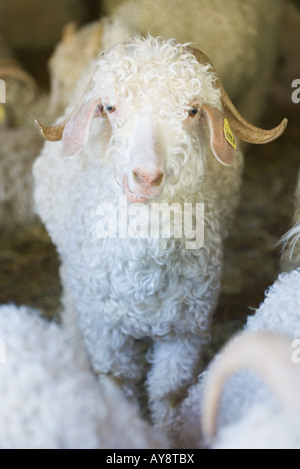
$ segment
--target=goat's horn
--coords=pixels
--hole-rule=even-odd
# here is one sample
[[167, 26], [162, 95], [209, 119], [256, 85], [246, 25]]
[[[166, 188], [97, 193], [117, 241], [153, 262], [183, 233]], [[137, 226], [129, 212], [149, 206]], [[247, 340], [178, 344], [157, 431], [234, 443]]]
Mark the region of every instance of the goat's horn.
[[242, 116], [233, 104], [230, 99], [221, 83], [220, 84], [221, 96], [221, 100], [224, 107], [225, 114], [229, 121], [232, 129], [235, 133], [237, 137], [246, 142], [256, 144], [263, 144], [268, 143], [276, 139], [282, 135], [285, 130], [287, 126], [288, 121], [285, 117], [278, 126], [270, 130], [262, 129], [251, 124], [245, 119]]
[[[242, 116], [233, 104], [221, 83], [219, 79], [216, 86], [220, 88], [221, 92], [221, 99], [224, 109], [225, 116], [227, 117], [231, 127], [237, 137], [244, 141], [249, 143], [260, 144], [271, 142], [280, 136], [286, 128], [288, 122], [286, 118], [276, 127], [270, 130], [265, 130], [257, 127], [251, 124], [245, 119]], [[208, 57], [200, 51], [191, 47], [186, 47], [195, 57], [200, 64], [211, 65], [212, 71], [216, 73], [215, 69]]]
[[14, 78], [25, 83], [28, 87], [30, 87], [35, 90], [37, 89], [37, 85], [35, 81], [31, 75], [18, 66], [16, 62], [12, 61], [6, 61], [0, 63], [0, 77], [6, 78]]
[[246, 332], [233, 339], [221, 352], [219, 357], [213, 362], [208, 373], [203, 396], [202, 426], [204, 435], [209, 442], [215, 436], [217, 428], [217, 418], [219, 405], [222, 394], [223, 387], [226, 381], [232, 374], [243, 370], [247, 370], [255, 372], [263, 379], [273, 392], [290, 411], [300, 410], [300, 400], [298, 392], [300, 385], [300, 376], [299, 371], [296, 366], [292, 361], [291, 353], [291, 342], [286, 338], [265, 331], [263, 332]]
[[65, 45], [72, 45], [74, 41], [75, 37], [75, 34], [77, 30], [77, 26], [76, 22], [69, 22], [63, 27], [62, 34], [62, 38], [61, 42]]
[[58, 124], [53, 126], [45, 126], [37, 119], [35, 119], [34, 123], [39, 133], [44, 139], [49, 141], [54, 142], [62, 140], [64, 129], [67, 123], [71, 118], [78, 110], [81, 106], [84, 101], [85, 97], [92, 88], [94, 81], [92, 76], [78, 104], [71, 113], [65, 120]]
[[86, 42], [84, 50], [87, 57], [94, 57], [97, 53], [101, 46], [101, 42], [103, 35], [103, 27], [101, 23], [100, 23], [90, 35]]
[[67, 120], [65, 120], [61, 123], [57, 125], [49, 127], [45, 126], [42, 124], [36, 119], [35, 119], [34, 123], [41, 137], [42, 137], [46, 140], [53, 142], [55, 142], [61, 140], [63, 136], [63, 133]]

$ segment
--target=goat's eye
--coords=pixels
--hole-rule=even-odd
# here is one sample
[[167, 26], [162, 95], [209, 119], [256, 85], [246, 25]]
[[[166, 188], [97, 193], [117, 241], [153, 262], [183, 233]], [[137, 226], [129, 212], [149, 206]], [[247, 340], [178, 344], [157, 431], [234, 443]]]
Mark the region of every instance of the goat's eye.
[[108, 113], [112, 113], [116, 111], [114, 110], [116, 110], [114, 106], [108, 105], [107, 104], [106, 108], [105, 108]]
[[196, 107], [194, 107], [189, 110], [189, 115], [193, 117], [199, 112], [199, 109]]

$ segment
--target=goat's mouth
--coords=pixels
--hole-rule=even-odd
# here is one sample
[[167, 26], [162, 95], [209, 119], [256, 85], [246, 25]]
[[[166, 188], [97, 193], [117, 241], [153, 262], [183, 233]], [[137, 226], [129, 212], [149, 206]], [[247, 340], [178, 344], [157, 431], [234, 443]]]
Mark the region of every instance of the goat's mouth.
[[126, 196], [129, 202], [136, 203], [141, 203], [145, 204], [149, 202], [153, 197], [149, 196], [150, 195], [143, 194], [139, 195], [132, 192], [129, 188], [127, 175], [125, 174], [124, 173], [123, 179], [123, 183], [122, 185], [124, 193]]

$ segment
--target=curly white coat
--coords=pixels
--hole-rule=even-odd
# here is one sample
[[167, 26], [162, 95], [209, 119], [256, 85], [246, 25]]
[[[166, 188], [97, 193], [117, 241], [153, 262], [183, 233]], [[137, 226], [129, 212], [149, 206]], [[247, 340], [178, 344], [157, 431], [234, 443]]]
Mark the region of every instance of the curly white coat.
[[[61, 142], [53, 143], [46, 142], [44, 149], [34, 166], [36, 208], [58, 250], [62, 262], [61, 274], [64, 290], [65, 320], [77, 321], [94, 369], [99, 374], [110, 373], [128, 389], [137, 385], [147, 377], [147, 386], [153, 419], [158, 425], [166, 426], [176, 406], [199, 371], [202, 344], [208, 340], [210, 324], [219, 293], [222, 264], [222, 238], [226, 235], [229, 221], [237, 203], [243, 157], [238, 151], [232, 166], [223, 166], [214, 157], [209, 144], [210, 139], [206, 121], [202, 122], [200, 108], [204, 102], [221, 110], [220, 91], [214, 86], [216, 78], [207, 65], [201, 65], [183, 45], [149, 37], [145, 39], [137, 38], [131, 43], [114, 47], [99, 58], [92, 89], [84, 101], [86, 105], [94, 99], [102, 99], [104, 117], [92, 120], [87, 144], [75, 159], [63, 158], [63, 146]], [[186, 238], [157, 239], [132, 237], [100, 238], [96, 233], [100, 219], [98, 205], [109, 202], [119, 215], [119, 197], [126, 192], [129, 199], [139, 201], [123, 184], [124, 176], [134, 185], [132, 177], [133, 162], [140, 158], [146, 164], [156, 154], [164, 174], [164, 183], [151, 189], [155, 202], [171, 204], [177, 202], [183, 208], [184, 203], [205, 203], [204, 244], [200, 249], [186, 249]], [[144, 337], [150, 338], [154, 343], [146, 362], [144, 354]], [[198, 105], [198, 116], [190, 117], [189, 110]], [[148, 217], [152, 203], [144, 205]]]
[[[284, 347], [282, 351], [277, 347], [273, 350], [266, 345], [264, 352], [258, 359], [274, 374], [276, 382], [275, 388], [270, 387], [268, 379], [264, 380], [264, 372], [256, 375], [251, 371], [240, 371], [230, 377], [225, 385], [220, 405], [219, 429], [212, 446], [213, 448], [268, 449], [300, 449], [300, 402], [298, 390], [300, 383], [299, 356], [300, 321], [300, 267], [292, 272], [280, 274], [277, 280], [266, 293], [266, 298], [254, 315], [248, 317], [244, 332], [239, 340], [243, 340], [250, 334], [266, 331], [275, 338], [279, 336], [282, 340]], [[282, 399], [278, 398], [284, 388], [288, 389], [290, 395]], [[271, 360], [271, 354], [278, 354], [278, 360]], [[223, 359], [221, 354], [215, 361]], [[263, 342], [267, 339], [262, 337]]]
[[[212, 444], [212, 448], [282, 448], [291, 449], [300, 448], [300, 399], [293, 411], [285, 408], [261, 377], [247, 371], [240, 371], [230, 377], [224, 387], [219, 409], [218, 430], [216, 437]], [[300, 267], [289, 273], [282, 273], [266, 293], [266, 298], [254, 314], [248, 317], [243, 334], [266, 332], [284, 338], [286, 342], [285, 362], [287, 370], [292, 364], [293, 351], [298, 356], [293, 344], [294, 339], [300, 339]], [[222, 353], [216, 356], [207, 370], [200, 375], [198, 384], [190, 389], [188, 398], [184, 401], [174, 425], [178, 445], [185, 448], [200, 447], [205, 446], [199, 417], [202, 413], [203, 404], [202, 399], [212, 369], [223, 357]], [[286, 380], [285, 385], [290, 385], [291, 390], [297, 395], [294, 381], [289, 381], [281, 369], [279, 380]], [[293, 379], [300, 380], [299, 365], [294, 364]], [[260, 362], [265, 362], [267, 366], [271, 366], [270, 356], [263, 354], [260, 358]]]
[[77, 348], [72, 347], [64, 331], [56, 323], [49, 323], [40, 317], [37, 311], [25, 306], [4, 305], [0, 307], [0, 449], [90, 449], [113, 448], [113, 449], [166, 448], [168, 443], [145, 422], [141, 419], [136, 409], [126, 402], [115, 387], [108, 380], [100, 385], [93, 374], [86, 358]]

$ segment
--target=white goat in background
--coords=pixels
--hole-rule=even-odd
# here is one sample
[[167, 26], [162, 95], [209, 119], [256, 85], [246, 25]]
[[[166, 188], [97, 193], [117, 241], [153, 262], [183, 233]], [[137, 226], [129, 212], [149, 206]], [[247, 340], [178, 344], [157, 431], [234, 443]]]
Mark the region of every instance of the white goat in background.
[[[165, 429], [172, 419], [174, 411], [198, 373], [202, 346], [209, 338], [210, 324], [219, 293], [222, 264], [222, 240], [226, 234], [238, 197], [243, 156], [234, 150], [231, 131], [224, 132], [225, 115], [237, 137], [250, 142], [263, 143], [276, 139], [285, 129], [286, 119], [274, 130], [265, 131], [252, 126], [246, 122], [231, 103], [207, 57], [199, 51], [177, 42], [149, 36], [145, 39], [138, 37], [109, 49], [98, 58], [96, 69], [84, 94], [65, 121], [53, 127], [45, 127], [37, 123], [40, 132], [47, 140], [63, 142], [46, 144], [34, 167], [36, 209], [57, 248], [62, 262], [61, 275], [64, 288], [65, 319], [78, 324], [95, 373], [112, 375], [129, 394], [145, 379], [153, 421]], [[157, 239], [141, 235], [141, 226], [147, 227], [154, 203], [176, 204], [177, 210], [184, 214], [184, 203], [192, 204], [193, 227], [204, 230], [204, 246], [186, 250], [186, 241], [194, 242], [197, 235], [195, 230], [176, 238], [175, 231], [183, 227], [184, 217], [172, 220], [169, 237]], [[114, 238], [97, 236], [100, 215], [98, 206], [108, 203], [121, 223]], [[140, 212], [140, 226], [133, 228], [134, 216], [131, 209], [137, 201]], [[196, 206], [199, 202], [205, 205], [204, 223], [198, 219]], [[147, 336], [153, 343], [148, 356], [143, 356], [144, 340]], [[129, 202], [128, 217], [120, 205], [121, 195]], [[124, 235], [122, 219], [131, 227], [131, 237]], [[67, 157], [78, 155], [76, 159], [62, 158]]]
[[[278, 51], [283, 40], [281, 36], [281, 25], [285, 3], [281, 0], [254, 0], [243, 2], [239, 0], [209, 0], [189, 0], [188, 9], [182, 0], [163, 1], [159, 0], [125, 0], [121, 2], [109, 1], [103, 3], [104, 12], [109, 16], [84, 26], [77, 31], [74, 26], [69, 26], [61, 41], [57, 46], [50, 61], [50, 69], [52, 88], [52, 98], [53, 110], [57, 106], [61, 109], [62, 102], [68, 104], [75, 83], [81, 71], [89, 65], [91, 59], [96, 57], [99, 52], [128, 39], [135, 33], [145, 36], [149, 33], [153, 36], [176, 37], [182, 42], [193, 42], [197, 48], [205, 52], [213, 62], [227, 92], [241, 113], [253, 123], [260, 118], [278, 55]], [[114, 9], [115, 3], [121, 4]]]
[[232, 0], [209, 0], [189, 0], [188, 5], [180, 0], [165, 1], [157, 0], [124, 0], [116, 2], [109, 0], [102, 0], [104, 10], [111, 17], [122, 21], [144, 35], [149, 33], [153, 36], [176, 37], [182, 42], [193, 42], [197, 48], [205, 52], [214, 65], [227, 92], [241, 113], [252, 122], [256, 122], [260, 117], [278, 54], [278, 50], [283, 39], [281, 33], [283, 12], [286, 7], [286, 1], [278, 0], [252, 0], [248, 1]]
[[[265, 331], [255, 332], [246, 332], [234, 338], [221, 352], [209, 370], [204, 388], [203, 407], [203, 427], [207, 442], [211, 444], [213, 449], [300, 449], [300, 400], [299, 396], [300, 380], [300, 370], [299, 359], [293, 361], [293, 354], [299, 356], [299, 344], [298, 351], [292, 348], [293, 341], [287, 337]], [[221, 427], [218, 423], [218, 412], [222, 415], [222, 411], [227, 414], [225, 422]]]

